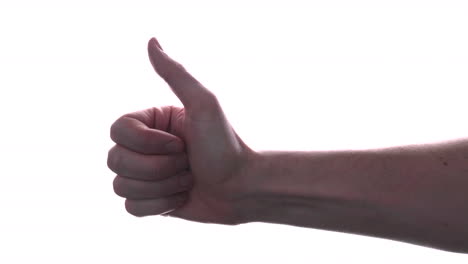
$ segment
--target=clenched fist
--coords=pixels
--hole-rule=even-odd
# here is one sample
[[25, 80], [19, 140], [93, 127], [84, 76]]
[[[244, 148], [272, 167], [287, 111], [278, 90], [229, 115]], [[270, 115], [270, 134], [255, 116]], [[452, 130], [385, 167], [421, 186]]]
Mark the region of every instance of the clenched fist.
[[134, 216], [167, 215], [200, 222], [227, 224], [241, 224], [240, 201], [242, 200], [247, 181], [246, 171], [251, 161], [253, 151], [241, 140], [227, 120], [215, 95], [189, 74], [183, 66], [171, 58], [164, 52], [156, 39], [152, 38], [148, 44], [149, 58], [157, 74], [164, 79], [185, 107], [183, 108], [172, 106], [156, 107], [123, 115], [111, 127], [111, 139], [117, 144], [109, 150], [107, 166], [117, 174], [113, 182], [113, 187], [116, 194], [126, 198], [125, 203], [126, 210]]

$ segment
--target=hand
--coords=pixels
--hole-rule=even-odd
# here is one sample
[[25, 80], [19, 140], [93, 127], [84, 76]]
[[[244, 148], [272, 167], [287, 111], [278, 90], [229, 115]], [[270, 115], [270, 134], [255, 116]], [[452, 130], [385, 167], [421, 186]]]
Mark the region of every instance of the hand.
[[[249, 161], [252, 151], [238, 136], [227, 120], [215, 95], [188, 73], [183, 66], [168, 56], [162, 49], [156, 39], [152, 38], [148, 44], [149, 57], [154, 69], [167, 83], [185, 107], [183, 108], [171, 106], [156, 107], [124, 115], [111, 126], [111, 138], [116, 144], [108, 153], [108, 167], [117, 174], [113, 183], [116, 194], [126, 198], [125, 207], [130, 214], [137, 216], [158, 215], [168, 215], [194, 221], [227, 224], [239, 224], [241, 220], [237, 202], [241, 200], [245, 181], [242, 177]], [[184, 180], [188, 185], [180, 184]], [[172, 143], [171, 149], [167, 143]]]

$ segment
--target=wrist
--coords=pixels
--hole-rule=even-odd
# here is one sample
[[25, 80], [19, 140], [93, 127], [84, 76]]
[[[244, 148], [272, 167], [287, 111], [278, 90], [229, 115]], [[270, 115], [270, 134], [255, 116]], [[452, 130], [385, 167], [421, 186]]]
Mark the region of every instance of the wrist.
[[[244, 183], [242, 198], [238, 200], [238, 211], [243, 223], [256, 222], [274, 223], [333, 230], [349, 231], [364, 222], [371, 223], [377, 220], [376, 217], [381, 217], [383, 213], [378, 211], [376, 202], [369, 195], [365, 195], [353, 185], [346, 183], [347, 179], [338, 176], [350, 176], [351, 171], [347, 165], [351, 165], [356, 157], [360, 157], [361, 165], [356, 167], [365, 166], [369, 161], [357, 152], [339, 151], [315, 152], [293, 151], [258, 151], [251, 154], [243, 175]], [[342, 223], [343, 219], [348, 219], [347, 224]], [[357, 173], [363, 173], [360, 169]]]
[[[257, 222], [265, 222], [291, 224], [291, 218], [296, 218], [303, 214], [307, 214], [311, 212], [315, 214], [322, 208], [340, 205], [345, 201], [342, 199], [343, 193], [338, 191], [334, 192], [329, 190], [323, 191], [319, 182], [319, 173], [314, 173], [315, 169], [319, 170], [319, 167], [310, 166], [304, 167], [304, 164], [311, 164], [313, 152], [285, 151], [252, 151], [241, 177], [243, 183], [241, 195], [236, 206], [242, 223]], [[307, 216], [309, 225], [313, 216]], [[294, 223], [298, 226], [302, 223]], [[349, 194], [346, 199], [350, 200]], [[317, 210], [309, 210], [313, 208]]]
[[[253, 152], [244, 170], [242, 178], [243, 186], [242, 199], [238, 199], [237, 207], [242, 223], [263, 222], [313, 228], [378, 237], [461, 252], [466, 252], [467, 244], [462, 222], [467, 218], [459, 211], [467, 204], [464, 196], [458, 195], [466, 185], [461, 173], [466, 167], [462, 154], [446, 151], [442, 146], [436, 147], [419, 147], [391, 148], [371, 150], [313, 151], [309, 152], [289, 151], [269, 151]], [[450, 158], [451, 167], [440, 165], [432, 153]], [[439, 186], [448, 185], [454, 192], [449, 194]]]

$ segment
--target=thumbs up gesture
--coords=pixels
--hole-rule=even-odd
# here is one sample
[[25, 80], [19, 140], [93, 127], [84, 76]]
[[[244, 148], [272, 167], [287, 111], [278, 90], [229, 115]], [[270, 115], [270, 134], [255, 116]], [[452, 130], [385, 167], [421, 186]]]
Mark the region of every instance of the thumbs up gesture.
[[107, 166], [117, 174], [113, 182], [113, 187], [116, 194], [125, 198], [125, 209], [134, 216], [167, 215], [193, 221], [226, 224], [238, 224], [241, 220], [238, 201], [242, 200], [247, 188], [247, 171], [255, 152], [250, 149], [238, 136], [227, 120], [215, 95], [194, 78], [182, 65], [174, 60], [165, 53], [156, 39], [152, 38], [148, 44], [149, 57], [154, 70], [169, 86], [185, 107], [165, 106], [152, 108], [123, 115], [111, 125], [111, 139], [117, 144], [109, 150]]

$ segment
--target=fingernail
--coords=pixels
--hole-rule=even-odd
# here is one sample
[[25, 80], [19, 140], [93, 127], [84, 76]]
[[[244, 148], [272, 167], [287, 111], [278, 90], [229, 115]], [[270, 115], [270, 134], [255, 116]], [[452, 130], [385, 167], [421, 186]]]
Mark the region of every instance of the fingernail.
[[183, 150], [183, 145], [177, 142], [177, 141], [173, 141], [169, 143], [165, 146], [167, 151], [172, 152], [182, 152]]
[[162, 50], [163, 50], [161, 46], [155, 37], [154, 37], [151, 39], [155, 42], [156, 46], [160, 47], [158, 48]]
[[186, 187], [190, 185], [192, 181], [192, 180], [191, 176], [187, 173], [183, 173], [180, 177], [179, 175], [179, 181], [182, 186]]

